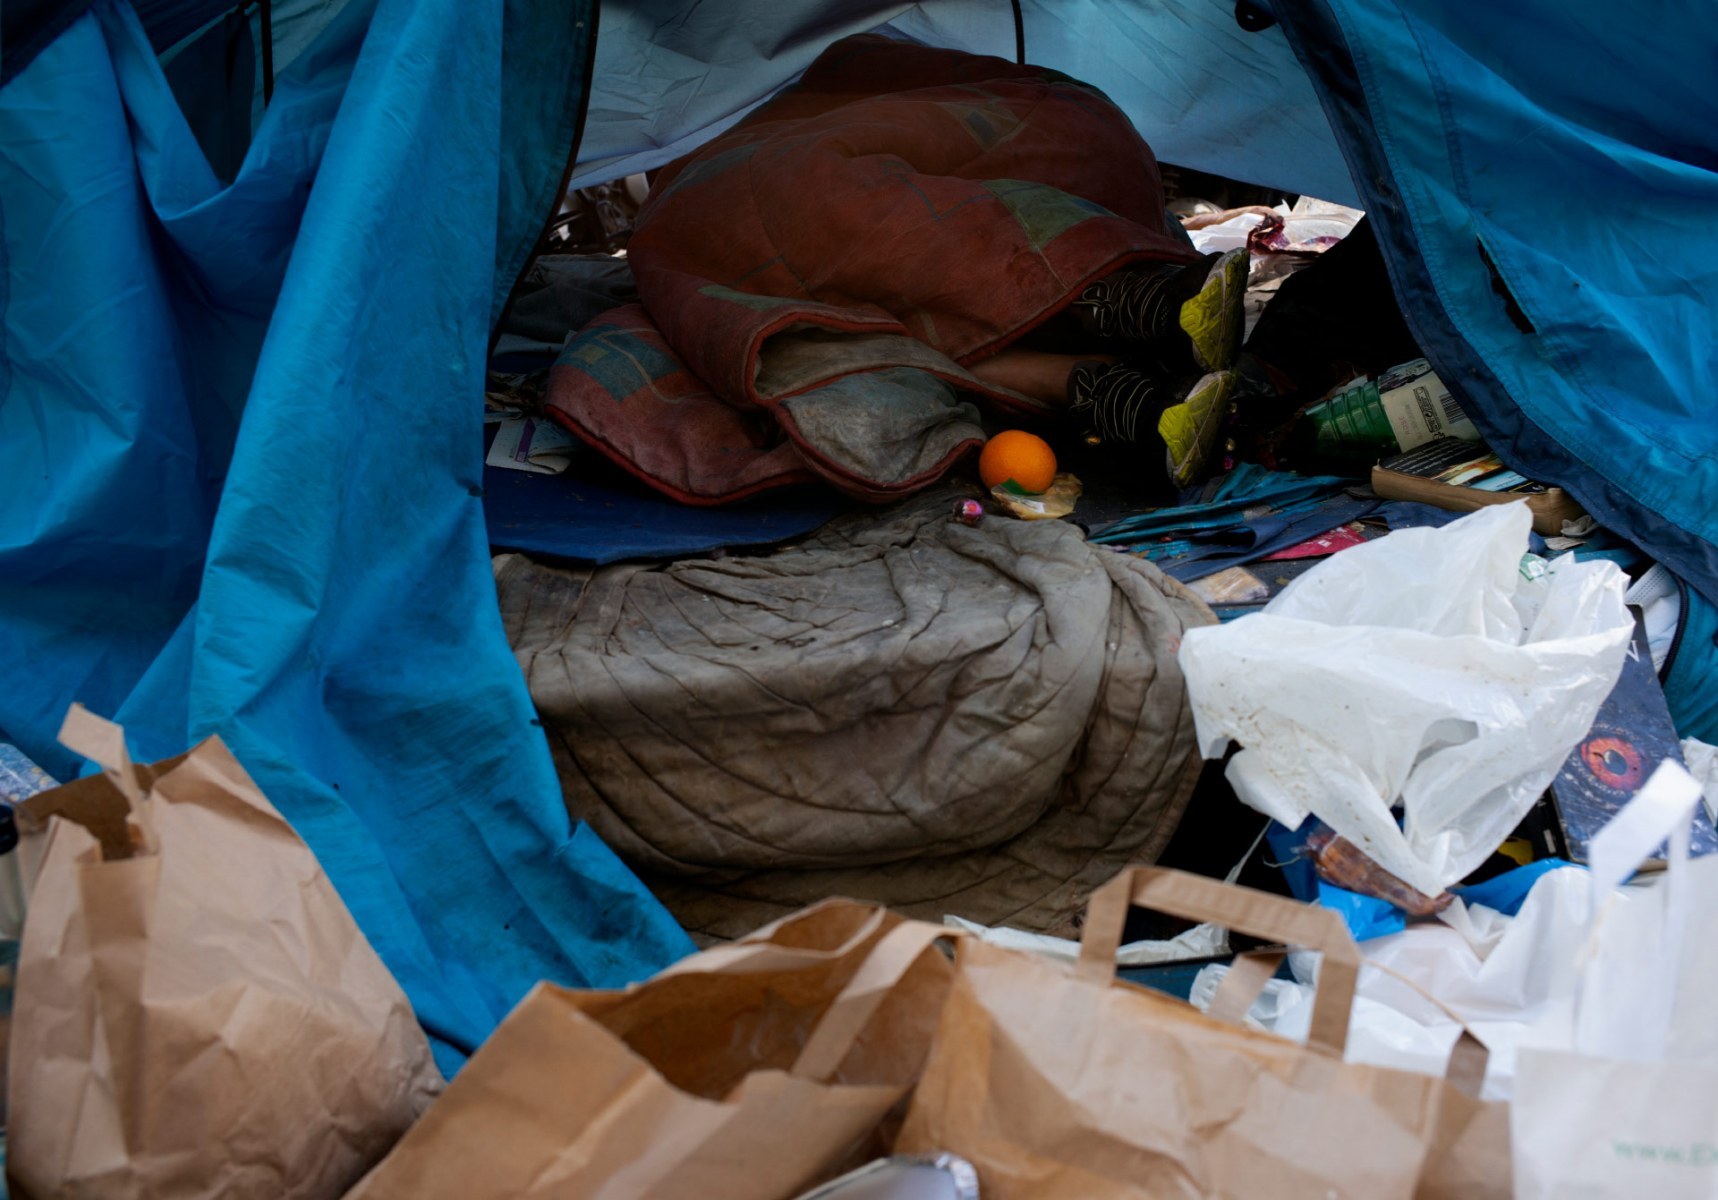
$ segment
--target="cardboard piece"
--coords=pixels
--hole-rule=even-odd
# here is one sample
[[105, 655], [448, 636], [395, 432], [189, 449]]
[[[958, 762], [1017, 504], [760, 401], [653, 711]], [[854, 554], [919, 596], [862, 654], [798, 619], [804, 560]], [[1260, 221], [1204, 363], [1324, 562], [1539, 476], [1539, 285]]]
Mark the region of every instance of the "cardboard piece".
[[61, 741], [101, 763], [105, 773], [39, 795], [20, 806], [26, 821], [47, 832], [20, 951], [8, 1092], [10, 1115], [6, 1170], [15, 1197], [337, 1197], [385, 1153], [440, 1089], [441, 1080], [405, 995], [360, 932], [313, 855], [218, 739], [210, 738], [182, 757], [138, 769], [130, 764], [119, 728], [73, 706]]

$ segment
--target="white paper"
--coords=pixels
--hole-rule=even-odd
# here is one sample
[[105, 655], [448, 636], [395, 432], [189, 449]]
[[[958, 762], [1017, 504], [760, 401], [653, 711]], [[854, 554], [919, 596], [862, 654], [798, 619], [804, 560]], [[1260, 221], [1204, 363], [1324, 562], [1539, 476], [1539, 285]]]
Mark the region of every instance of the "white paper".
[[1261, 213], [1243, 212], [1225, 221], [1187, 232], [1196, 250], [1203, 254], [1216, 252], [1221, 253], [1247, 245], [1250, 233], [1267, 219]]
[[527, 417], [499, 421], [496, 434], [485, 460], [486, 465], [541, 474], [558, 474], [565, 471], [580, 443], [574, 436], [550, 422]]

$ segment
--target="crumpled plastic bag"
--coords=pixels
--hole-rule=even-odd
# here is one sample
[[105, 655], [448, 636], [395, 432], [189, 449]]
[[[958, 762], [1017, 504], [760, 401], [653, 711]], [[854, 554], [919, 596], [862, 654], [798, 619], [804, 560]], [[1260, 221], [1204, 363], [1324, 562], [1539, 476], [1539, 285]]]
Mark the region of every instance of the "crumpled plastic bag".
[[[1471, 873], [1510, 834], [1584, 735], [1617, 679], [1632, 636], [1633, 620], [1623, 601], [1627, 577], [1610, 561], [1541, 560], [1525, 554], [1532, 516], [1525, 503], [1491, 506], [1438, 529], [1409, 529], [1341, 552], [1294, 582], [1259, 613], [1228, 624], [1188, 631], [1179, 653], [1205, 757], [1219, 757], [1232, 739], [1241, 746], [1226, 772], [1239, 798], [1292, 829], [1314, 814], [1396, 876], [1432, 896]], [[1405, 815], [1399, 828], [1391, 810], [1398, 805]]]
[[[1118, 968], [1139, 967], [1221, 956], [1231, 952], [1227, 931], [1218, 925], [1207, 922], [1193, 926], [1169, 940], [1141, 940], [1121, 945], [1116, 957]], [[1080, 947], [1077, 941], [1005, 926], [990, 927], [953, 915], [944, 915], [944, 926], [968, 933], [989, 944], [1040, 955], [1073, 964], [1078, 961]]]
[[1242, 246], [1251, 246], [1255, 255], [1283, 252], [1306, 255], [1321, 253], [1349, 234], [1364, 216], [1363, 211], [1303, 195], [1294, 205], [1280, 204], [1272, 208], [1253, 206], [1184, 218], [1190, 240], [1200, 253], [1222, 252]]
[[[1441, 1076], [1463, 1024], [1489, 1049], [1482, 1099], [1501, 1100], [1510, 1098], [1517, 1047], [1536, 1024], [1566, 1015], [1578, 980], [1577, 959], [1584, 941], [1590, 904], [1590, 876], [1584, 869], [1567, 866], [1542, 873], [1514, 918], [1480, 905], [1456, 904], [1437, 920], [1360, 943], [1364, 958], [1351, 1014], [1346, 1060]], [[1272, 979], [1244, 1019], [1249, 1026], [1304, 1043], [1307, 1034], [1317, 974], [1316, 956], [1296, 951], [1288, 957], [1294, 980]], [[1204, 1011], [1229, 968], [1214, 964], [1202, 969], [1192, 985], [1189, 1001]]]
[[1718, 824], [1718, 748], [1694, 738], [1685, 738], [1679, 743], [1684, 759], [1690, 772], [1702, 786], [1705, 810], [1709, 818]]

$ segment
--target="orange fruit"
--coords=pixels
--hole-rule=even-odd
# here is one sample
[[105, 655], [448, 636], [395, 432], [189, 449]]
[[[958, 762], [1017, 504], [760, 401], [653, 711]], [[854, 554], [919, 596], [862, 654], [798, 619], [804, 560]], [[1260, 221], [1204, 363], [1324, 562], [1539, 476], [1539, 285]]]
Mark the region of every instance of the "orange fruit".
[[1010, 482], [1017, 490], [1028, 493], [1042, 493], [1050, 487], [1056, 475], [1057, 463], [1053, 451], [1042, 438], [1024, 431], [1008, 430], [992, 436], [984, 446], [979, 461], [979, 473], [985, 486], [990, 489]]

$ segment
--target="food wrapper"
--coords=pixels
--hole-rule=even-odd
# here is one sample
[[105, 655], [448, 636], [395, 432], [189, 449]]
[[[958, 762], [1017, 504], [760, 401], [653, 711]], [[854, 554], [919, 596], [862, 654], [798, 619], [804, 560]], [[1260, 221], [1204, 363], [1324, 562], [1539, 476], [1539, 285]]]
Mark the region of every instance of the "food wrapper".
[[1058, 519], [1072, 514], [1083, 489], [1081, 481], [1071, 473], [1058, 473], [1050, 487], [1042, 493], [1026, 493], [1013, 491], [1005, 484], [991, 488], [991, 495], [1015, 516], [1025, 520]]

